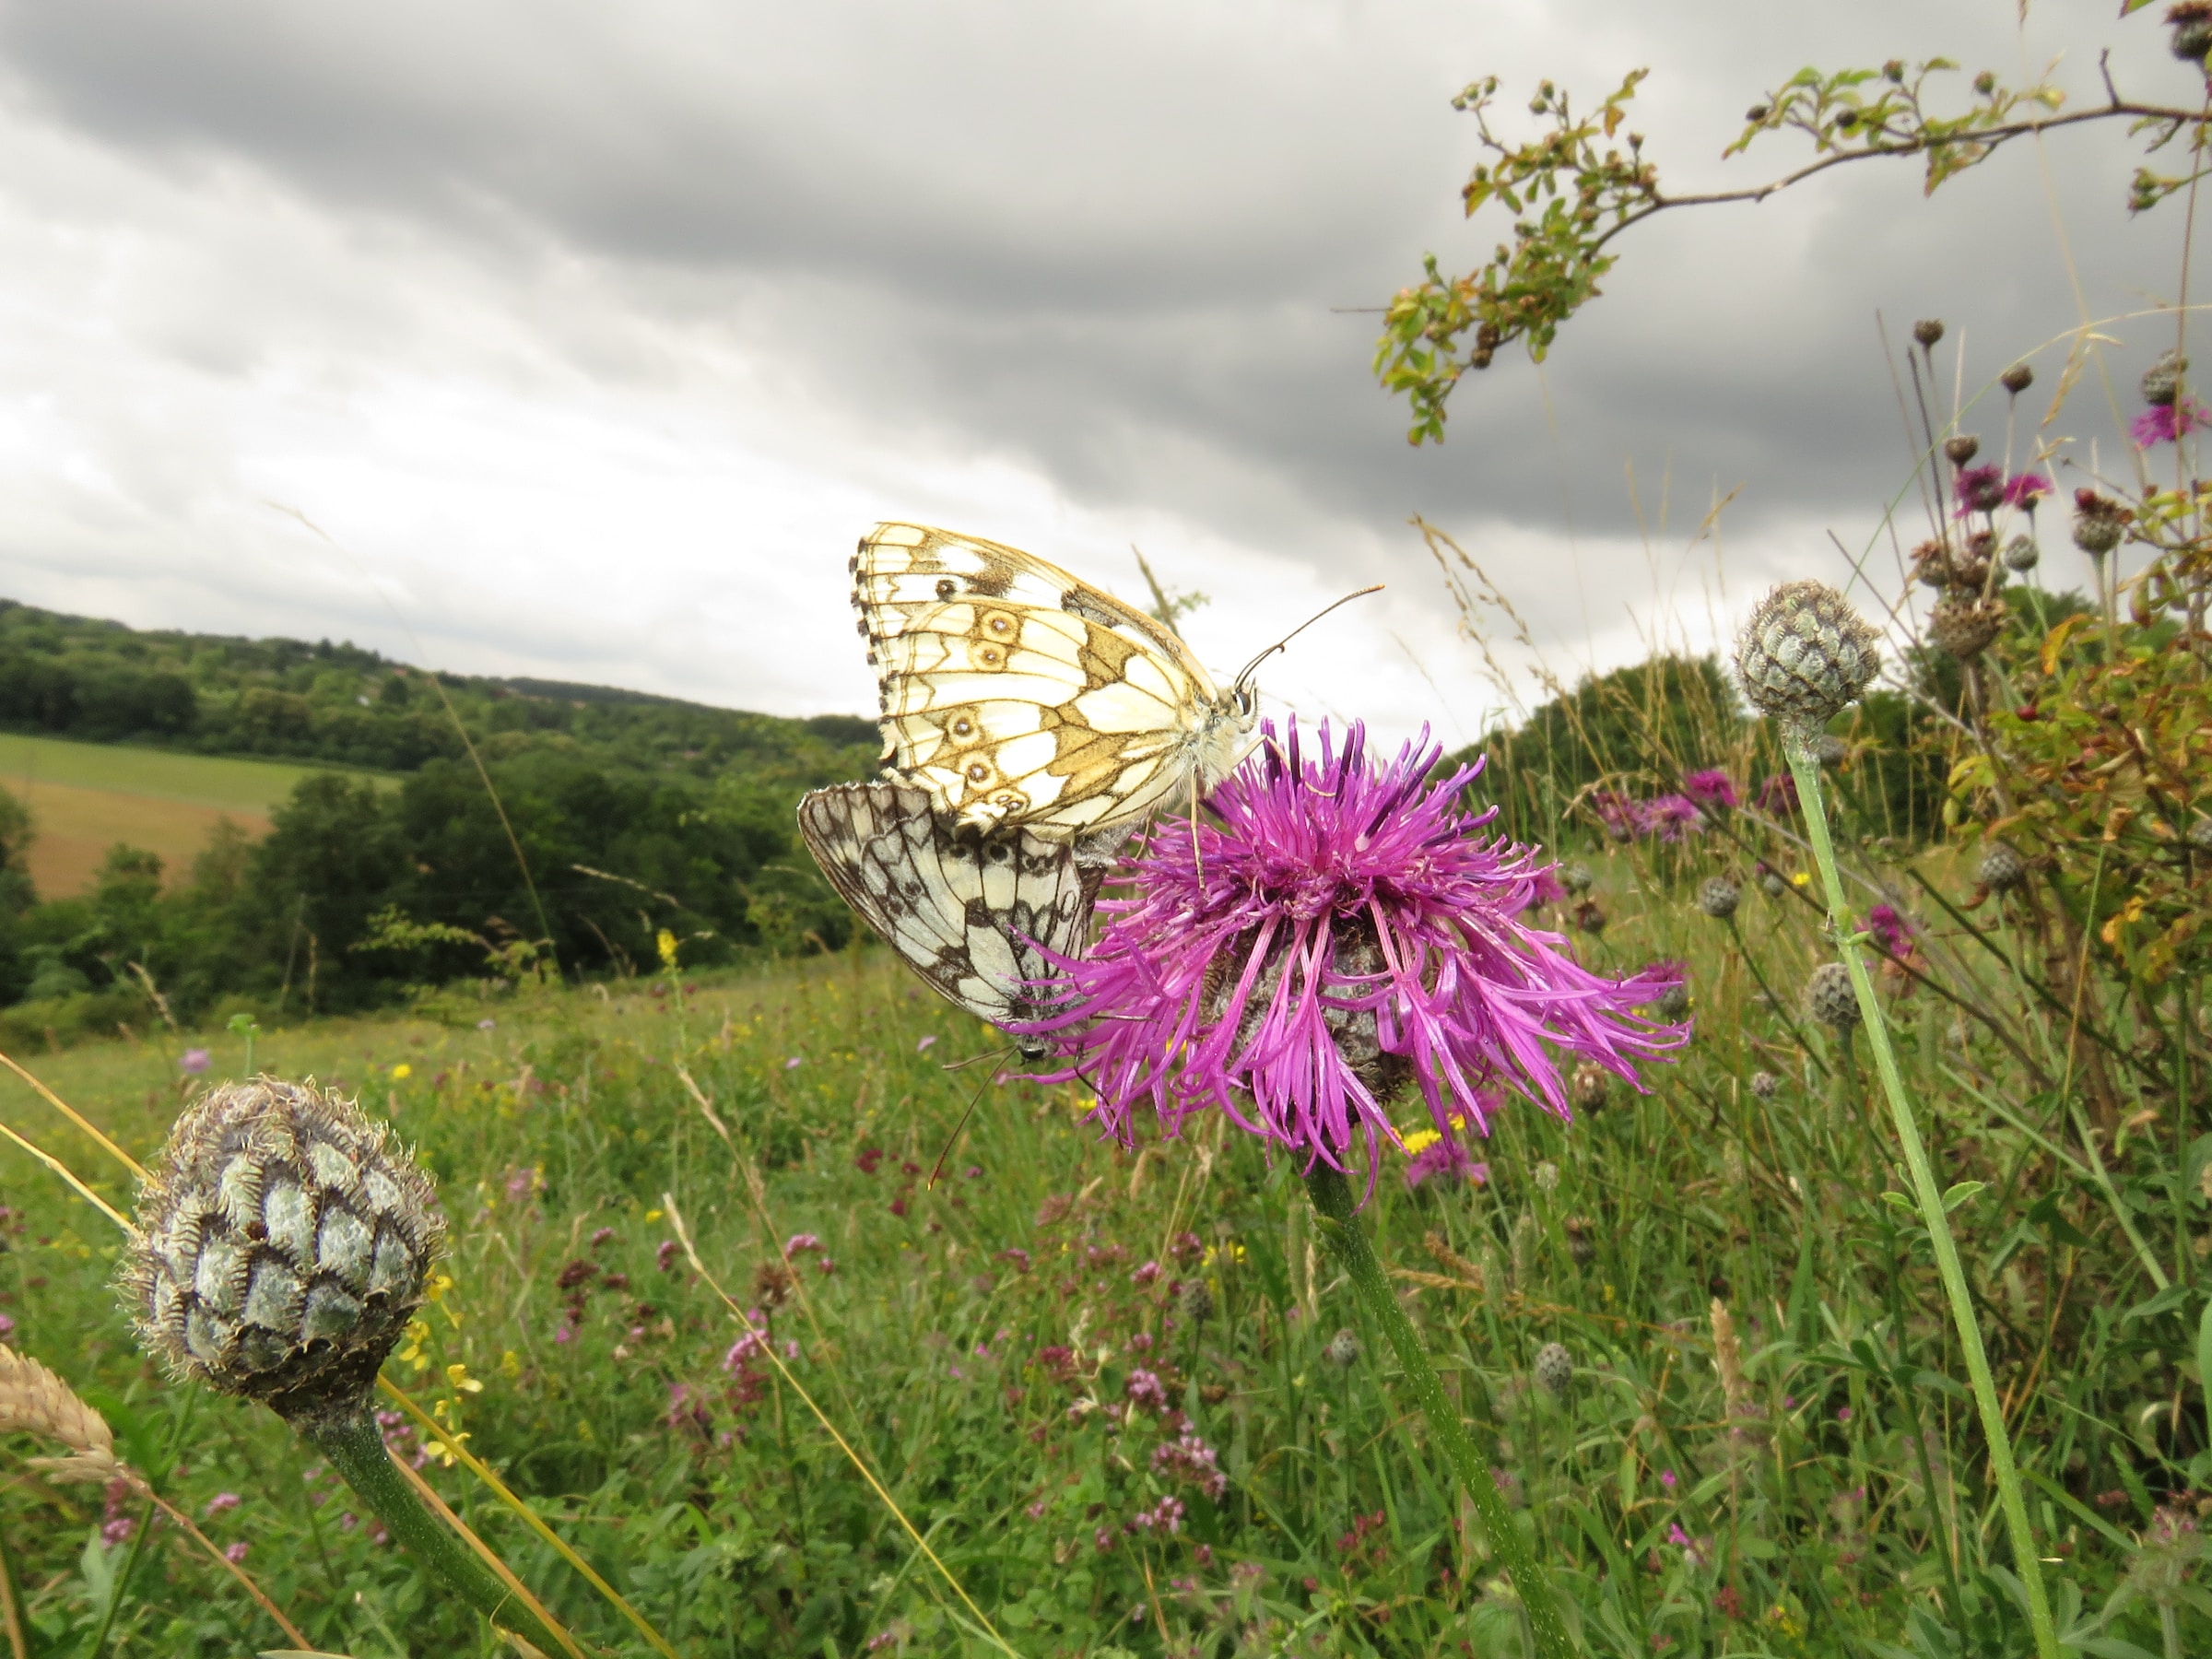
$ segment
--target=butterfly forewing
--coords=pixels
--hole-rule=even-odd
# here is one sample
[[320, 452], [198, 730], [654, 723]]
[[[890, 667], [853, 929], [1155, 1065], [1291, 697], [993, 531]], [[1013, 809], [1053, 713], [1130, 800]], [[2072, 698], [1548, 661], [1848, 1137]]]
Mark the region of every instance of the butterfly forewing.
[[1138, 822], [1174, 801], [1194, 771], [1206, 788], [1231, 766], [1252, 719], [1233, 694], [1225, 699], [1181, 641], [1153, 619], [1044, 561], [1010, 547], [909, 524], [882, 524], [862, 542], [853, 562], [854, 599], [879, 681], [887, 769], [927, 792], [935, 806], [968, 827], [1019, 826], [1055, 841]]
[[836, 891], [928, 982], [948, 1000], [995, 1025], [1034, 1018], [1043, 1010], [1037, 984], [1057, 972], [1043, 950], [1072, 958], [1083, 950], [1102, 868], [1078, 860], [1077, 846], [1015, 830], [985, 836], [959, 829], [936, 811], [926, 790], [888, 780], [818, 789], [802, 799], [797, 812], [802, 837]]

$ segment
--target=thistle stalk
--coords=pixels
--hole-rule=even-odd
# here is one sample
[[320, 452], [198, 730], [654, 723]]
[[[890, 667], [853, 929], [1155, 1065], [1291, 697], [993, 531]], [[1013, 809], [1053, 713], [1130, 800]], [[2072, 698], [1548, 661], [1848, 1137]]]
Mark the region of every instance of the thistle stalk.
[[1936, 1184], [1888, 1036], [1886, 1023], [1852, 923], [1826, 818], [1819, 770], [1806, 725], [1784, 723], [1783, 747], [1799, 794], [1807, 832], [1827, 894], [1835, 946], [1856, 994], [1869, 1044], [1913, 1187], [1917, 1207], [1929, 1232], [1953, 1322], [1960, 1342], [2017, 1570], [2025, 1591], [2038, 1659], [2059, 1659], [2059, 1648], [2009, 1438], [1942, 1195]]
[[295, 1427], [443, 1589], [467, 1602], [499, 1629], [512, 1631], [547, 1654], [574, 1649], [557, 1636], [466, 1548], [453, 1532], [430, 1514], [396, 1467], [364, 1398], [361, 1408], [349, 1416], [335, 1416], [295, 1423]]
[[1318, 1159], [1304, 1177], [1322, 1232], [1371, 1317], [1380, 1325], [1395, 1354], [1435, 1440], [1450, 1462], [1479, 1521], [1489, 1552], [1503, 1565], [1524, 1612], [1537, 1659], [1569, 1659], [1575, 1650], [1537, 1557], [1514, 1523], [1488, 1465], [1462, 1424], [1425, 1352], [1418, 1335], [1390, 1288], [1384, 1271], [1359, 1221], [1357, 1202], [1343, 1171]]

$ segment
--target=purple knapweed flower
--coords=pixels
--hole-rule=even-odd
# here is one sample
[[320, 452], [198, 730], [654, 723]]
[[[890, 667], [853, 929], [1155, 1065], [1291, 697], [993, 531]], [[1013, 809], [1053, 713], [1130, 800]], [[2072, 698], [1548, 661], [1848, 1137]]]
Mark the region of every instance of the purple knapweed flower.
[[1887, 956], [1902, 959], [1912, 951], [1914, 930], [1909, 922], [1891, 906], [1886, 903], [1871, 907], [1866, 917], [1866, 929], [1875, 943]]
[[2171, 405], [2155, 405], [2146, 409], [2130, 423], [2130, 436], [2136, 447], [2147, 450], [2159, 444], [2174, 442], [2190, 431], [2212, 426], [2212, 413], [2193, 398], [2185, 397]]
[[1700, 808], [1734, 808], [1740, 804], [1737, 791], [1725, 771], [1717, 767], [1689, 772], [1683, 781], [1683, 793]]
[[179, 1059], [180, 1069], [189, 1075], [197, 1076], [208, 1071], [211, 1062], [210, 1052], [205, 1048], [196, 1047], [187, 1049]]
[[1796, 814], [1800, 807], [1794, 776], [1788, 772], [1771, 774], [1763, 781], [1757, 794], [1756, 804], [1759, 810], [1772, 817], [1783, 817]]
[[1679, 842], [1688, 834], [1703, 832], [1704, 820], [1697, 804], [1686, 794], [1670, 793], [1657, 796], [1641, 806], [1645, 833], [1666, 842]]
[[1475, 1161], [1456, 1139], [1449, 1135], [1440, 1136], [1413, 1155], [1404, 1171], [1404, 1182], [1408, 1190], [1416, 1189], [1430, 1179], [1480, 1185], [1488, 1182], [1488, 1164]]
[[2041, 474], [2030, 472], [2012, 476], [2005, 484], [2002, 499], [2003, 504], [2009, 508], [2032, 512], [2042, 498], [2053, 493], [2055, 487], [2050, 478]]
[[1665, 988], [1640, 976], [1618, 982], [1587, 971], [1568, 954], [1563, 938], [1525, 923], [1542, 853], [1483, 835], [1497, 809], [1471, 816], [1458, 800], [1482, 762], [1431, 778], [1441, 753], [1424, 735], [1385, 764], [1369, 760], [1364, 727], [1354, 724], [1339, 747], [1323, 724], [1317, 759], [1306, 759], [1295, 723], [1280, 737], [1269, 724], [1261, 748], [1210, 797], [1219, 825], [1164, 824], [1120, 870], [1128, 895], [1102, 902], [1106, 928], [1086, 960], [1059, 959], [1061, 1008], [1018, 1029], [1053, 1035], [1067, 1065], [1049, 1080], [1085, 1079], [1098, 1089], [1092, 1119], [1126, 1145], [1134, 1109], [1147, 1100], [1172, 1135], [1186, 1116], [1210, 1109], [1303, 1159], [1339, 1168], [1356, 1135], [1365, 1137], [1371, 1169], [1381, 1140], [1398, 1141], [1381, 1100], [1404, 1080], [1418, 1088], [1440, 1135], [1460, 1115], [1484, 1134], [1499, 1093], [1517, 1091], [1571, 1122], [1572, 1111], [1556, 1052], [1602, 1066], [1640, 1088], [1634, 1065], [1680, 1046], [1688, 1031], [1633, 1013]]
[[1972, 512], [1992, 513], [2005, 502], [2005, 475], [2002, 466], [1992, 464], [1960, 469], [1955, 481], [1956, 516], [1964, 517]]

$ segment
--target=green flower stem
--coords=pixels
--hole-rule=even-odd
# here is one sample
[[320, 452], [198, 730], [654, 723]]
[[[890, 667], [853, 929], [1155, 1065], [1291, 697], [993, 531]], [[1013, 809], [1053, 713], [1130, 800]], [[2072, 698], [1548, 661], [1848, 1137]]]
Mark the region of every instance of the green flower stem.
[[1785, 734], [1783, 746], [1804, 810], [1807, 831], [1828, 895], [1836, 947], [1853, 985], [1870, 1046], [1909, 1171], [1921, 1217], [1928, 1230], [1965, 1360], [2006, 1521], [2016, 1570], [2024, 1587], [2039, 1659], [2059, 1659], [2059, 1648], [2016, 1464], [1968, 1286], [1942, 1200], [1903, 1085], [1884, 1018], [1853, 928], [1827, 822], [1818, 764], [1806, 741], [1799, 734]]
[[443, 1589], [461, 1597], [499, 1628], [515, 1632], [548, 1655], [565, 1651], [564, 1645], [501, 1583], [452, 1531], [431, 1513], [398, 1471], [373, 1419], [365, 1407], [347, 1418], [333, 1423], [298, 1423], [300, 1432]]
[[1528, 1619], [1537, 1659], [1569, 1659], [1574, 1652], [1547, 1580], [1499, 1490], [1487, 1460], [1477, 1453], [1424, 1351], [1418, 1335], [1400, 1305], [1357, 1217], [1357, 1202], [1344, 1172], [1317, 1162], [1305, 1179], [1322, 1232], [1371, 1316], [1382, 1327], [1434, 1437], [1453, 1466], [1477, 1515], [1490, 1553], [1503, 1565]]

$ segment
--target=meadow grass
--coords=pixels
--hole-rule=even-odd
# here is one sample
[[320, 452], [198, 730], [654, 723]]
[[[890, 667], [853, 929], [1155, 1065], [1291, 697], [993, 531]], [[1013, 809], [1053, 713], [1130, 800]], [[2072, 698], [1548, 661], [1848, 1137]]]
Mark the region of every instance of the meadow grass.
[[[1448, 1476], [1314, 1227], [1298, 1174], [1219, 1123], [1133, 1154], [1095, 1140], [1080, 1090], [994, 1080], [992, 1039], [871, 948], [672, 987], [665, 979], [445, 1006], [441, 1018], [318, 1021], [258, 1036], [254, 1065], [354, 1091], [422, 1150], [454, 1224], [451, 1280], [385, 1372], [450, 1424], [681, 1653], [1514, 1653], [1522, 1621]], [[1580, 939], [1591, 965], [1624, 972], [1662, 956], [1688, 963], [1698, 1035], [1682, 1060], [1561, 1124], [1526, 1105], [1500, 1114], [1482, 1184], [1406, 1187], [1390, 1153], [1363, 1220], [1592, 1653], [2016, 1653], [2027, 1631], [1925, 1233], [1887, 1194], [1905, 1187], [1860, 1042], [1803, 1017], [1794, 993], [1828, 950], [1802, 887], [1764, 892], [1718, 835], [1589, 855], [1606, 926]], [[2019, 943], [1991, 917], [1925, 936], [1922, 965], [1979, 1014], [1891, 970], [1882, 988], [1941, 1181], [1989, 1183], [1955, 1211], [2063, 1630], [2122, 1654], [2160, 1640], [2149, 1602], [2096, 1611], [2146, 1570], [2136, 1538], [2205, 1441], [2175, 1283], [2198, 1259], [2171, 1145], [2143, 1122], [2082, 1147], [2059, 1094], [2023, 1088], [2013, 1045], [2064, 1071], [2005, 956]], [[27, 1157], [0, 1159], [10, 1217], [0, 1288], [15, 1342], [107, 1409], [134, 1464], [170, 1475], [167, 1495], [204, 1522], [319, 1644], [359, 1658], [493, 1651], [265, 1413], [177, 1390], [148, 1370], [107, 1292], [114, 1230]], [[227, 1654], [278, 1639], [241, 1590], [156, 1534], [121, 1590], [136, 1512], [16, 1466], [0, 1523], [37, 1653], [79, 1653], [114, 1598], [113, 1652]], [[40, 1075], [144, 1159], [189, 1090], [175, 1038], [41, 1057]], [[654, 1650], [465, 1471], [429, 1457], [423, 1473], [593, 1652]], [[128, 1181], [26, 1088], [10, 1083], [0, 1111], [123, 1205]], [[663, 1194], [688, 1219], [703, 1265], [759, 1323], [787, 1376], [684, 1261]], [[954, 1591], [792, 1390], [815, 1398], [960, 1587]], [[1971, 881], [1941, 852], [1887, 865], [1965, 904]], [[1747, 879], [1732, 925], [1696, 911], [1696, 881], [1721, 867]], [[1535, 1382], [1534, 1355], [1557, 1341], [1575, 1369], [1557, 1392]], [[241, 1041], [220, 1035], [209, 1079], [243, 1067]], [[2179, 1639], [2212, 1633], [2184, 1604]]]

